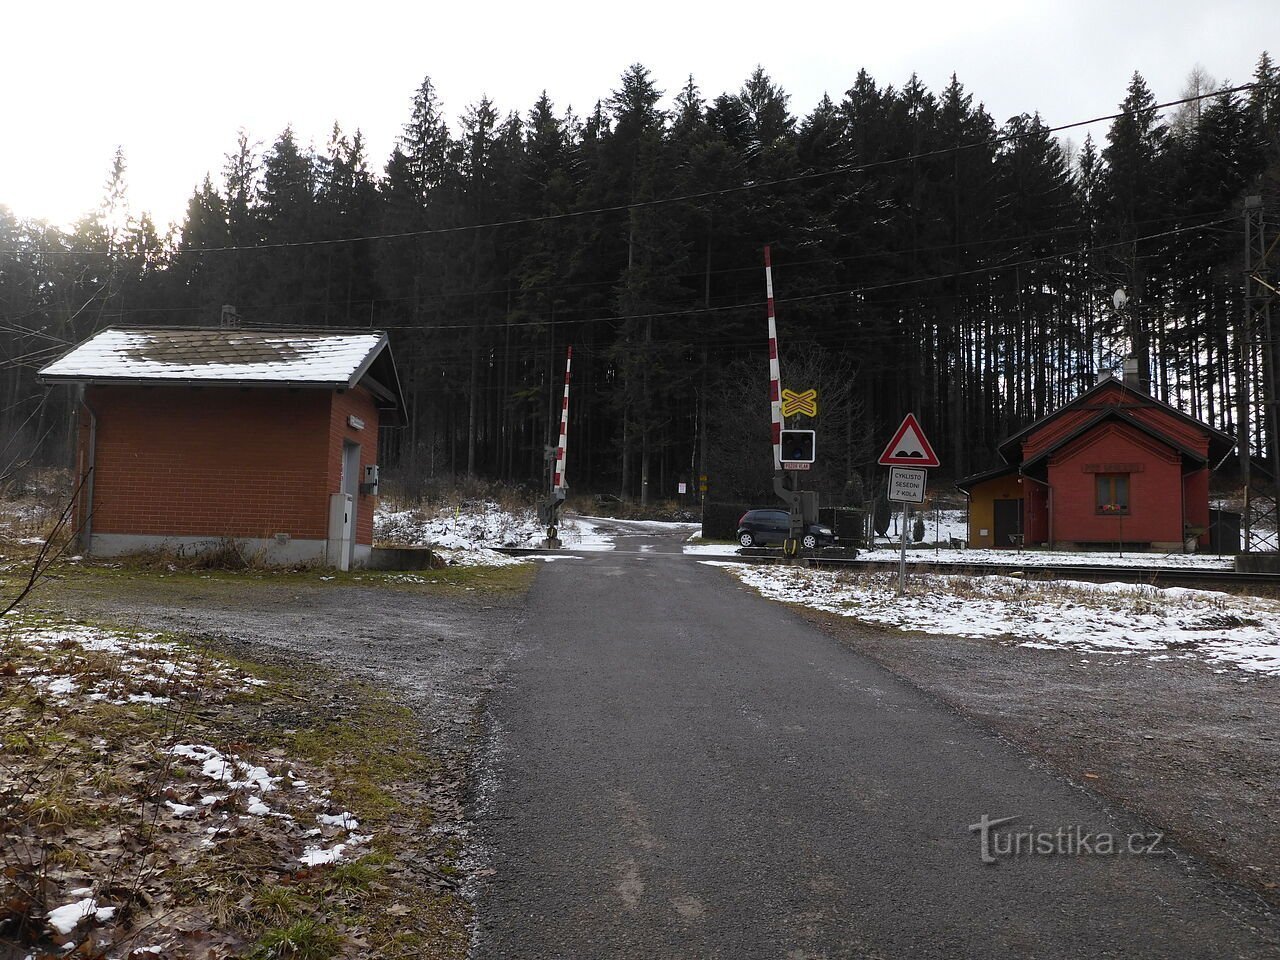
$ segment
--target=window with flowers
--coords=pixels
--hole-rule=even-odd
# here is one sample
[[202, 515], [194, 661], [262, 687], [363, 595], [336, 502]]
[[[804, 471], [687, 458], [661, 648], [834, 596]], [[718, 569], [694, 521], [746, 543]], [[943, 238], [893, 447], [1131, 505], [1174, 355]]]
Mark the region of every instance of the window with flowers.
[[1096, 512], [1100, 515], [1125, 516], [1129, 514], [1129, 474], [1097, 474], [1096, 479]]

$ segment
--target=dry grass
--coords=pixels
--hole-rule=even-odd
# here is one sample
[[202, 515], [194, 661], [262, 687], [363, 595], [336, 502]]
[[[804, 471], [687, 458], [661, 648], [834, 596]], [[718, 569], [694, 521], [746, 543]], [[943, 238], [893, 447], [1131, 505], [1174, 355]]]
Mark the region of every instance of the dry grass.
[[70, 541], [75, 532], [74, 523], [59, 523], [73, 487], [68, 471], [47, 470], [34, 475], [21, 482], [12, 481], [0, 488], [0, 560], [8, 561], [8, 566], [19, 566], [32, 560], [44, 542], [51, 542], [51, 555], [58, 555], [70, 546]]
[[258, 571], [299, 572], [314, 569], [321, 565], [318, 561], [283, 565], [270, 561], [265, 548], [252, 549], [246, 542], [232, 538], [211, 538], [207, 543], [194, 548], [189, 546], [177, 547], [162, 546], [138, 551], [116, 558], [113, 562], [131, 569], [154, 571]]
[[[10, 616], [0, 637], [0, 724], [5, 732], [0, 760], [0, 941], [19, 945], [23, 955], [127, 956], [133, 948], [158, 945], [168, 958], [270, 957], [463, 956], [467, 908], [446, 876], [455, 851], [430, 831], [438, 768], [422, 747], [422, 733], [409, 711], [375, 691], [321, 673], [305, 683], [297, 672], [249, 663], [165, 637], [139, 636]], [[286, 817], [249, 815], [254, 788], [222, 790], [195, 762], [175, 759], [169, 748], [176, 743], [209, 744], [281, 778], [279, 790], [260, 795]], [[342, 827], [324, 827], [324, 837], [306, 838], [319, 810], [349, 810], [374, 839], [362, 858], [336, 866], [304, 867], [298, 859], [305, 844], [329, 845], [349, 835]], [[89, 896], [117, 911], [110, 919], [84, 921], [65, 936], [45, 925], [48, 910]], [[410, 915], [385, 914], [387, 900], [416, 902], [424, 908]], [[95, 638], [107, 638], [115, 649], [94, 651]]]
[[415, 478], [391, 475], [380, 484], [380, 503], [391, 510], [422, 509], [433, 513], [445, 508], [473, 506], [491, 502], [510, 512], [519, 512], [533, 509], [546, 492], [525, 486], [471, 478], [446, 479], [440, 478]]

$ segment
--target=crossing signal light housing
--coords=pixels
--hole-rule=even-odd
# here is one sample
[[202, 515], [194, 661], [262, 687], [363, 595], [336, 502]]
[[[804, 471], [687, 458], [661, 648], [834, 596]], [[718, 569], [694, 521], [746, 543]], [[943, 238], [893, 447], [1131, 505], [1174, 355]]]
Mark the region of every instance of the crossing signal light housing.
[[781, 442], [781, 458], [784, 462], [807, 463], [813, 463], [816, 458], [816, 443], [814, 430], [791, 430], [785, 429], [780, 432]]

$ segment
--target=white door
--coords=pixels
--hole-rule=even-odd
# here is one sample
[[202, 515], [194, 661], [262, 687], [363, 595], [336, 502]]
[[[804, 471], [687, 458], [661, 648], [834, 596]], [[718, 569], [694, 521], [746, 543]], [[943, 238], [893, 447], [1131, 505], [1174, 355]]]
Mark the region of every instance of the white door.
[[343, 441], [343, 462], [341, 492], [351, 496], [351, 534], [349, 544], [347, 561], [349, 569], [354, 559], [358, 513], [360, 474], [360, 445], [349, 441]]
[[351, 543], [353, 539], [352, 516], [352, 498], [344, 493], [332, 493], [329, 498], [329, 523], [326, 555], [328, 564], [342, 572], [349, 569], [352, 554]]

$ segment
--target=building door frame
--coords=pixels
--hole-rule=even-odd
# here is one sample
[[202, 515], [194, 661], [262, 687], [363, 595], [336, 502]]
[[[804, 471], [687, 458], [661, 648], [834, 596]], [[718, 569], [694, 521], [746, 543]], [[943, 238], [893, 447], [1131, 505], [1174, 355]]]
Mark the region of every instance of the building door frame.
[[1016, 499], [993, 499], [992, 528], [994, 546], [1003, 549], [1010, 549], [1019, 544], [1016, 538], [1023, 534], [1022, 523], [1024, 504], [1023, 498]]

